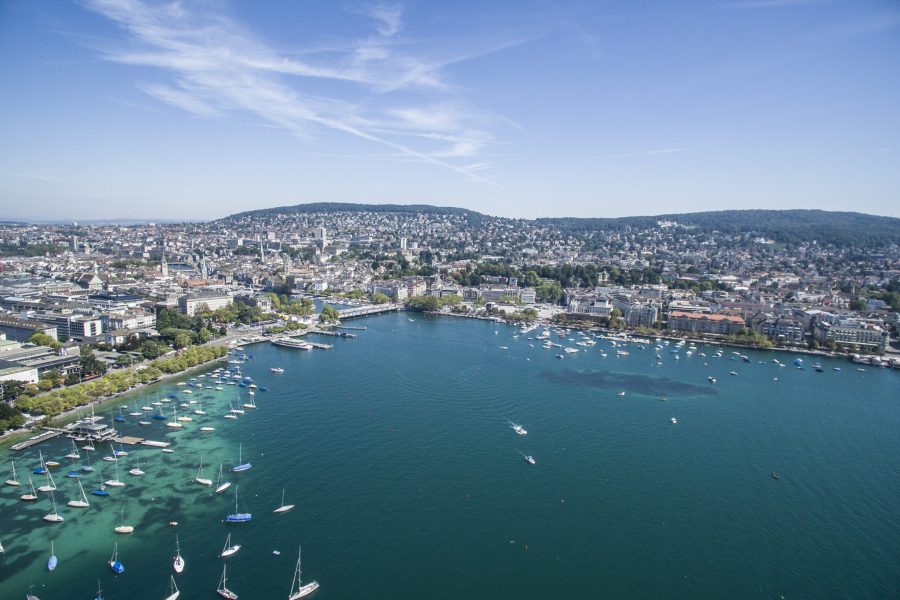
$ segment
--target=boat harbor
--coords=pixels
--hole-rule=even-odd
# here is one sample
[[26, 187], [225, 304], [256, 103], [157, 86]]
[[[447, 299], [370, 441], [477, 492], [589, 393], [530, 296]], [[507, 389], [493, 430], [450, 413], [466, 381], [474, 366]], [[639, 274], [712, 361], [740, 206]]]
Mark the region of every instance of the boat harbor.
[[55, 438], [64, 433], [64, 430], [54, 429], [48, 429], [21, 442], [10, 446], [10, 450], [17, 452], [21, 451], [40, 443]]

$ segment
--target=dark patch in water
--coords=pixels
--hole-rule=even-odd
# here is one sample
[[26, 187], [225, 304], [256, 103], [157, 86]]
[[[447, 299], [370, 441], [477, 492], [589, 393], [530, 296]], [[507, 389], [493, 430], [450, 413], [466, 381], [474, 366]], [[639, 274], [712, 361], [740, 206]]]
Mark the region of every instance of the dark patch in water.
[[696, 385], [663, 377], [650, 377], [643, 375], [618, 373], [603, 371], [578, 371], [569, 369], [561, 371], [542, 371], [539, 377], [553, 382], [567, 384], [572, 384], [615, 391], [622, 391], [651, 396], [714, 396], [716, 392], [710, 387]]

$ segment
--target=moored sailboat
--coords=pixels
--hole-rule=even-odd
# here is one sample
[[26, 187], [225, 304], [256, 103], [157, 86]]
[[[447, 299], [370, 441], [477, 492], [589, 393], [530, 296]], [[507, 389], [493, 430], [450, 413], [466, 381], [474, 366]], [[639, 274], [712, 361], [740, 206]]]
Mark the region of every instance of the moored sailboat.
[[118, 554], [118, 544], [116, 541], [114, 548], [114, 552], [110, 559], [108, 563], [112, 571], [116, 574], [120, 574], [124, 572], [125, 568], [123, 564], [119, 561]]
[[124, 509], [122, 509], [120, 517], [118, 524], [114, 529], [115, 532], [119, 534], [130, 534], [134, 532], [134, 526], [124, 524]]
[[175, 600], [179, 597], [180, 593], [175, 583], [174, 576], [170, 576], [170, 594], [164, 600]]
[[217, 593], [223, 598], [230, 600], [237, 600], [238, 596], [237, 594], [227, 588], [227, 582], [226, 571], [227, 565], [223, 565], [223, 573], [217, 588]]
[[246, 471], [252, 468], [252, 464], [248, 462], [249, 463], [243, 463], [242, 458], [242, 442], [239, 446], [239, 460], [237, 465], [232, 468], [232, 472], [239, 472]]
[[224, 491], [230, 487], [231, 483], [227, 481], [222, 481], [223, 471], [223, 466], [221, 463], [218, 476], [216, 483], [215, 493], [220, 493]]
[[32, 502], [38, 499], [31, 477], [29, 475], [29, 485], [31, 490], [30, 494], [26, 493], [26, 494], [20, 496], [20, 500], [27, 502]]
[[180, 548], [178, 536], [176, 534], [176, 553], [173, 559], [173, 568], [176, 573], [182, 573], [185, 567], [185, 562], [183, 558], [180, 554]]
[[285, 490], [283, 488], [281, 503], [281, 505], [272, 512], [277, 513], [284, 513], [291, 510], [296, 506], [293, 504], [285, 504], [284, 501], [285, 494]]
[[202, 457], [201, 457], [197, 475], [193, 481], [202, 485], [211, 486], [212, 482], [211, 480], [202, 476], [202, 467], [203, 469]]
[[231, 534], [229, 533], [226, 539], [225, 545], [221, 553], [220, 552], [220, 557], [225, 558], [231, 556], [239, 551], [241, 547], [239, 544], [231, 545]]
[[54, 571], [58, 564], [58, 559], [55, 553], [54, 547], [54, 543], [51, 539], [51, 554], [48, 560], [47, 567], [49, 571]]
[[43, 520], [48, 522], [57, 523], [61, 522], [65, 519], [60, 515], [58, 514], [57, 507], [55, 501], [55, 496], [51, 490], [51, 499], [53, 508], [53, 512], [48, 514], [43, 517]]
[[13, 486], [19, 486], [21, 485], [17, 478], [14, 461], [11, 461], [12, 471], [12, 478], [5, 480], [6, 485]]
[[315, 580], [305, 585], [302, 584], [301, 579], [301, 548], [298, 546], [298, 561], [296, 566], [294, 578], [292, 581], [292, 586], [287, 600], [297, 600], [313, 593], [319, 588], [319, 584]]
[[235, 506], [234, 513], [226, 515], [225, 522], [236, 523], [245, 522], [249, 522], [252, 518], [252, 513], [243, 513], [239, 512], [238, 507], [238, 487], [240, 486], [235, 486]]
[[68, 506], [78, 508], [85, 508], [89, 507], [89, 503], [82, 485], [79, 478], [78, 483], [80, 494], [79, 499], [74, 500], [70, 500], [67, 504]]

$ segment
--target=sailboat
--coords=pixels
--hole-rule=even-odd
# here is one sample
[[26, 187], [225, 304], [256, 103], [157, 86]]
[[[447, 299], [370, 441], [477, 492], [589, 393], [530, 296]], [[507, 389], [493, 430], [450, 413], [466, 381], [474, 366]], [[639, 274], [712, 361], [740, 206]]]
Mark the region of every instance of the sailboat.
[[98, 472], [100, 483], [99, 487], [91, 492], [93, 495], [105, 497], [105, 496], [109, 496], [109, 492], [105, 489], [105, 485], [103, 482], [102, 471], [98, 470]]
[[6, 484], [12, 486], [20, 486], [20, 483], [17, 479], [14, 461], [11, 461], [12, 471], [12, 478], [5, 481]]
[[98, 579], [98, 591], [95, 600], [103, 600], [102, 595], [102, 590], [100, 586], [100, 582]]
[[222, 481], [223, 471], [223, 466], [224, 465], [220, 464], [219, 474], [216, 482], [216, 486], [215, 493], [220, 493], [224, 491], [230, 487], [231, 483], [227, 481]]
[[51, 490], [51, 499], [53, 507], [53, 512], [44, 516], [43, 520], [48, 522], [57, 523], [61, 522], [65, 519], [57, 513], [57, 507], [55, 501], [55, 496]]
[[41, 475], [46, 474], [48, 471], [47, 466], [46, 468], [43, 458], [42, 453], [39, 449], [39, 457], [40, 465], [38, 468], [34, 469], [33, 473]]
[[51, 554], [48, 560], [47, 565], [48, 570], [51, 571], [55, 570], [58, 564], [58, 559], [55, 554], [54, 547], [54, 543], [51, 539]]
[[248, 392], [249, 396], [249, 402], [245, 403], [243, 403], [242, 407], [249, 409], [256, 409], [257, 407], [255, 404], [254, 395], [255, 395], [253, 391]]
[[20, 496], [20, 500], [28, 502], [36, 501], [38, 498], [31, 478], [29, 475], [29, 482], [31, 493]]
[[116, 422], [125, 422], [126, 420], [122, 413], [122, 409], [120, 406], [119, 410], [119, 414], [112, 419]]
[[229, 533], [226, 539], [225, 545], [221, 553], [220, 552], [220, 557], [225, 558], [231, 556], [239, 551], [241, 547], [239, 544], [231, 545], [231, 534]]
[[130, 534], [134, 532], [134, 527], [129, 525], [123, 525], [124, 517], [124, 509], [122, 509], [121, 515], [118, 524], [114, 529], [115, 532], [119, 534]]
[[129, 474], [133, 475], [134, 476], [141, 476], [145, 475], [145, 473], [140, 467], [139, 461], [137, 461], [137, 465], [133, 468], [129, 470]]
[[289, 511], [293, 509], [295, 505], [291, 504], [285, 504], [284, 501], [285, 494], [285, 490], [283, 488], [282, 496], [281, 505], [272, 512], [277, 513], [284, 513]]
[[57, 490], [55, 483], [52, 479], [52, 475], [50, 473], [48, 469], [45, 473], [47, 477], [47, 484], [36, 488], [41, 492], [51, 492]]
[[182, 573], [185, 567], [185, 562], [183, 558], [180, 554], [180, 547], [178, 537], [176, 534], [176, 554], [173, 560], [173, 568], [176, 573]]
[[228, 600], [238, 600], [238, 595], [232, 591], [227, 588], [227, 582], [226, 571], [227, 565], [223, 565], [223, 573], [221, 578], [217, 589], [217, 593], [222, 597]]
[[119, 561], [118, 556], [118, 544], [116, 541], [114, 549], [114, 553], [108, 563], [112, 571], [116, 574], [120, 574], [124, 572], [125, 568], [123, 564]]
[[89, 507], [89, 503], [82, 485], [79, 478], [78, 483], [80, 494], [80, 498], [76, 500], [70, 500], [67, 504], [68, 506], [78, 508], [85, 508]]
[[167, 427], [177, 429], [184, 427], [178, 420], [176, 407], [173, 404], [173, 420], [166, 423]]
[[237, 414], [235, 414], [235, 410], [231, 401], [229, 399], [229, 405], [230, 409], [228, 413], [224, 415], [224, 418], [228, 419], [233, 420], [238, 418]]
[[242, 442], [239, 446], [239, 458], [238, 465], [233, 467], [232, 470], [234, 472], [239, 472], [246, 471], [253, 467], [251, 463], [242, 463]]
[[[315, 580], [305, 585], [302, 584], [301, 579], [301, 548], [298, 546], [298, 561], [296, 567], [295, 574], [288, 600], [296, 600], [307, 596], [313, 593], [319, 588], [319, 584]], [[294, 591], [295, 587], [297, 588], [296, 592]]]
[[161, 407], [162, 406], [158, 407], [158, 411], [152, 418], [156, 420], [164, 420], [167, 418], [163, 415]]
[[124, 487], [125, 483], [120, 481], [118, 478], [118, 463], [116, 463], [115, 468], [115, 479], [111, 480], [108, 480], [104, 483], [108, 486], [113, 487]]
[[240, 486], [235, 486], [235, 506], [234, 513], [226, 516], [226, 522], [236, 523], [243, 522], [249, 522], [252, 518], [252, 513], [242, 513], [238, 512], [238, 487]]
[[170, 576], [170, 594], [164, 600], [175, 600], [179, 597], [180, 593], [175, 583], [174, 576]]
[[202, 468], [203, 466], [202, 461], [202, 457], [201, 457], [197, 475], [194, 480], [197, 483], [202, 485], [211, 486], [212, 482], [209, 478], [202, 477]]
[[33, 585], [30, 585], [29, 590], [29, 591], [26, 595], [26, 600], [40, 600], [39, 598], [31, 593], [33, 590]]

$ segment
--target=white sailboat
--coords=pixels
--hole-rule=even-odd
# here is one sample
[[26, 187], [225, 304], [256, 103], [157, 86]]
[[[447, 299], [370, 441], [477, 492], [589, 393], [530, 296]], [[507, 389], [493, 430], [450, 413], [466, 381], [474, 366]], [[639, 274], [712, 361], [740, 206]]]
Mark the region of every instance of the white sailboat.
[[57, 523], [61, 522], [65, 519], [57, 513], [57, 507], [55, 501], [55, 496], [51, 490], [51, 499], [53, 508], [53, 512], [44, 516], [43, 520], [48, 522]]
[[119, 534], [130, 534], [134, 532], [134, 527], [129, 525], [124, 525], [124, 509], [122, 509], [121, 515], [118, 524], [114, 529], [115, 532]]
[[141, 476], [145, 475], [145, 473], [140, 467], [139, 461], [137, 461], [137, 463], [135, 467], [129, 470], [129, 474], [133, 475], [134, 476]]
[[89, 503], [82, 485], [79, 478], [78, 483], [80, 494], [80, 498], [75, 500], [70, 500], [67, 504], [68, 506], [78, 508], [85, 508], [89, 507]]
[[231, 556], [239, 551], [241, 547], [239, 544], [231, 545], [231, 534], [229, 533], [226, 540], [225, 545], [221, 553], [220, 552], [220, 557], [225, 558]]
[[46, 469], [47, 484], [42, 486], [37, 487], [38, 491], [46, 493], [47, 492], [51, 492], [57, 490], [55, 483], [52, 478], [52, 476], [48, 469]]
[[291, 510], [296, 506], [293, 504], [285, 504], [284, 501], [285, 494], [285, 490], [283, 488], [282, 496], [281, 505], [272, 512], [277, 513], [284, 513]]
[[298, 546], [298, 560], [292, 585], [288, 600], [296, 600], [307, 596], [313, 593], [319, 588], [319, 584], [315, 580], [305, 585], [302, 584], [301, 579], [301, 548]]
[[232, 591], [227, 588], [227, 584], [226, 569], [227, 565], [223, 565], [223, 573], [217, 588], [217, 593], [223, 598], [230, 600], [238, 600], [238, 595]]
[[176, 534], [176, 554], [173, 560], [173, 568], [176, 573], [182, 573], [185, 567], [185, 562], [183, 558], [180, 554], [180, 547], [178, 537]]
[[183, 427], [182, 423], [178, 421], [177, 410], [173, 404], [173, 420], [165, 424], [170, 428], [179, 429]]
[[15, 486], [20, 486], [20, 483], [17, 478], [14, 461], [11, 461], [12, 471], [12, 478], [5, 481], [6, 485]]
[[246, 471], [253, 467], [251, 463], [242, 463], [242, 442], [239, 446], [239, 458], [238, 465], [234, 466], [232, 469], [233, 472], [239, 472]]
[[120, 481], [118, 477], [118, 463], [116, 463], [115, 468], [115, 479], [112, 480], [108, 480], [104, 483], [108, 486], [113, 487], [124, 487], [125, 483]]
[[58, 564], [58, 559], [55, 554], [54, 543], [51, 539], [51, 554], [48, 560], [47, 567], [49, 571], [55, 570]]
[[203, 469], [202, 457], [201, 457], [197, 475], [194, 480], [197, 483], [202, 485], [211, 486], [212, 482], [211, 480], [202, 476], [202, 467]]
[[220, 464], [219, 474], [216, 482], [216, 486], [215, 493], [220, 493], [224, 491], [230, 487], [231, 483], [227, 481], [222, 481], [223, 471], [223, 466], [224, 465]]
[[174, 576], [170, 576], [170, 594], [164, 600], [175, 600], [179, 597], [180, 593], [175, 583]]
[[20, 500], [27, 502], [32, 502], [38, 499], [31, 477], [29, 475], [29, 482], [31, 493], [20, 496]]

